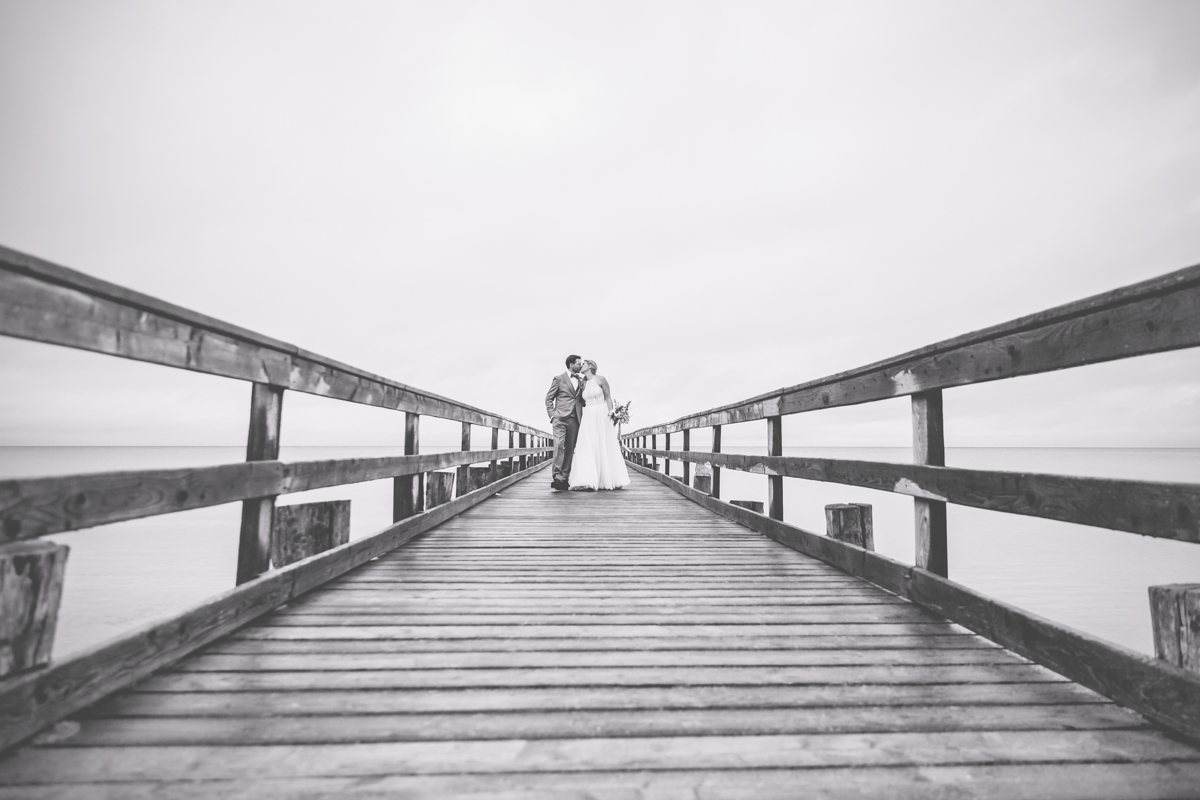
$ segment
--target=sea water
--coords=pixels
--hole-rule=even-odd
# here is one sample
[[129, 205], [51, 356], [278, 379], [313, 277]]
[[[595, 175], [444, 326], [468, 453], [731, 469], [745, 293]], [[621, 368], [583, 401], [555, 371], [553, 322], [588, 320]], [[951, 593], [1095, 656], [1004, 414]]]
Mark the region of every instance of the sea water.
[[[1102, 529], [950, 505], [948, 515], [949, 577], [988, 595], [1144, 653], [1153, 653], [1146, 587], [1157, 583], [1200, 582], [1200, 545], [1158, 539]], [[131, 521], [50, 537], [71, 547], [55, 649], [56, 658], [95, 645], [143, 624], [178, 613], [234, 585], [241, 504], [233, 504]], [[949, 466], [1161, 481], [1200, 482], [1200, 449], [951, 448], [946, 451]], [[200, 467], [243, 460], [241, 447], [0, 447], [0, 478], [72, 474], [131, 469]], [[910, 497], [860, 488], [785, 479], [785, 520], [813, 532], [824, 532], [824, 505], [843, 501], [873, 504], [876, 549], [907, 564], [913, 561], [913, 511]], [[316, 490], [282, 497], [283, 504], [339, 499], [352, 500], [351, 539], [358, 539], [391, 524], [392, 481], [386, 480]], [[905, 463], [911, 458], [907, 448], [786, 448], [784, 454]], [[280, 458], [287, 461], [398, 455], [399, 448], [349, 447], [283, 447]], [[766, 477], [722, 469], [723, 499], [766, 500]], [[424, 444], [423, 452], [445, 452], [459, 448]], [[762, 453], [762, 449], [725, 446], [725, 452]]]

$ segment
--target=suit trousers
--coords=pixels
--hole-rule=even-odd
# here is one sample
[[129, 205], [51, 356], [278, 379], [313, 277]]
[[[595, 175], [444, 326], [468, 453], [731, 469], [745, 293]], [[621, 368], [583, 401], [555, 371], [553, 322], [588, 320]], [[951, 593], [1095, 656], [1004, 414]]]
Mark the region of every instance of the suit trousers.
[[579, 420], [573, 415], [565, 418], [555, 418], [552, 423], [552, 430], [554, 438], [554, 459], [552, 468], [553, 480], [558, 481], [569, 481], [573, 457], [579, 426]]

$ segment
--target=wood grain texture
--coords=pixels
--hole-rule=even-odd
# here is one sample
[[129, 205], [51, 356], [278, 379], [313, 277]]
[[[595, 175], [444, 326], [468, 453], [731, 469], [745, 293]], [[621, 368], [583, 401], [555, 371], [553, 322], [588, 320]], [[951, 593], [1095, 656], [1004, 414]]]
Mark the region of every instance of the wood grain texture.
[[372, 535], [264, 575], [228, 591], [166, 622], [155, 623], [30, 674], [19, 676], [0, 684], [0, 749], [7, 748], [110, 693], [131, 684], [288, 601], [391, 550], [536, 472], [536, 467], [528, 473], [519, 473], [435, 509], [402, 521]]
[[276, 507], [271, 539], [271, 562], [276, 569], [285, 566], [342, 545], [349, 541], [351, 507], [351, 500], [340, 500], [282, 506]]
[[870, 504], [853, 503], [849, 504], [831, 504], [825, 506], [826, 526], [826, 537], [858, 546], [870, 551], [874, 551], [873, 528], [873, 510]]
[[372, 374], [291, 345], [10, 249], [0, 247], [0, 294], [5, 312], [0, 317], [0, 334], [249, 381], [337, 399], [531, 433], [538, 431], [482, 410]]
[[536, 450], [509, 449], [498, 451], [474, 451], [422, 455], [295, 462], [251, 462], [202, 468], [111, 472], [44, 478], [0, 480], [0, 515], [3, 519], [4, 541], [15, 541], [132, 519], [223, 504], [254, 497], [288, 494], [313, 489], [421, 473], [486, 460], [492, 457], [507, 458]]
[[716, 466], [748, 472], [864, 487], [988, 510], [1039, 517], [1183, 541], [1200, 542], [1200, 484], [1139, 481], [969, 469], [835, 459], [799, 457], [774, 458], [765, 456], [673, 451], [634, 450], [678, 459], [709, 460]]
[[1200, 266], [1193, 266], [1155, 278], [943, 341], [869, 365], [681, 418], [671, 423], [638, 429], [629, 435], [663, 433], [861, 403], [932, 390], [1032, 374], [1152, 353], [1200, 345]]
[[0, 547], [0, 678], [42, 666], [50, 661], [57, 622], [69, 549], [66, 545], [49, 542], [24, 542]]
[[[243, 501], [236, 572], [236, 583], [240, 584], [255, 578], [270, 568], [271, 535], [274, 525], [275, 495], [249, 497]], [[246, 462], [277, 461], [279, 454], [283, 388], [256, 382], [252, 386]]]
[[[945, 501], [923, 497], [914, 497], [915, 565], [944, 577], [948, 575], [947, 511]], [[911, 399], [911, 407], [913, 463], [918, 465], [945, 466], [944, 426], [942, 394], [939, 389], [914, 394]]]
[[1108, 697], [1193, 740], [1200, 740], [1200, 676], [1104, 641], [995, 600], [922, 569], [903, 565], [880, 555], [735, 507], [634, 466], [634, 470], [654, 477], [696, 503], [848, 573], [862, 577]]
[[1200, 584], [1169, 584], [1149, 587], [1149, 594], [1156, 656], [1170, 664], [1200, 675]]

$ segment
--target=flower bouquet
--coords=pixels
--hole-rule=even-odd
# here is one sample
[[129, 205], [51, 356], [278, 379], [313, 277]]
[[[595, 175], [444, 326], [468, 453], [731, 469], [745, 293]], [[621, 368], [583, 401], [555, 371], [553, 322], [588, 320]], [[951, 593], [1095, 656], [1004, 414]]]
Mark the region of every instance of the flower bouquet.
[[629, 408], [631, 401], [627, 401], [623, 404], [616, 404], [613, 410], [608, 416], [614, 425], [626, 424], [630, 421]]

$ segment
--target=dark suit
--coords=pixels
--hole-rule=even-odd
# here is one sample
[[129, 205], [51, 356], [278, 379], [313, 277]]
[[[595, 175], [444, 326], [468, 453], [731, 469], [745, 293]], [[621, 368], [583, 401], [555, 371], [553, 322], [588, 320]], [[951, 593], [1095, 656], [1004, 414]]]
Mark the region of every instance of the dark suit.
[[584, 382], [580, 378], [578, 389], [572, 380], [569, 372], [564, 372], [553, 379], [546, 397], [546, 407], [552, 426], [555, 444], [554, 458], [552, 470], [554, 481], [569, 481], [574, 449], [580, 423], [582, 402], [581, 393]]

